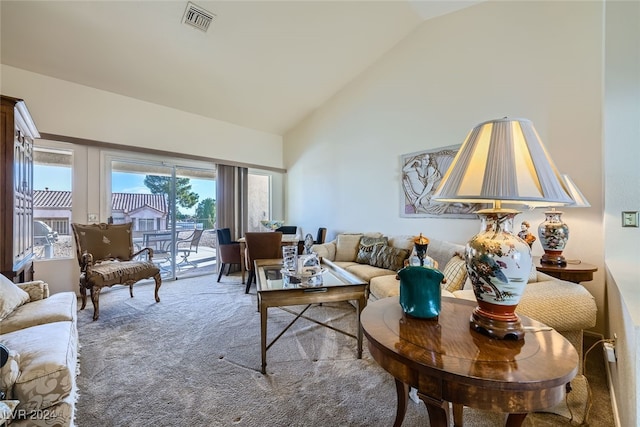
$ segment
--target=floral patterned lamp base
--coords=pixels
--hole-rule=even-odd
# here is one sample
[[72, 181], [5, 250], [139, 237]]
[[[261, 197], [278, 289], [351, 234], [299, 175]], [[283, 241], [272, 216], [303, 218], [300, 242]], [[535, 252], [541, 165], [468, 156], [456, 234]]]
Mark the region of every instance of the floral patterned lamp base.
[[524, 330], [515, 311], [525, 288], [532, 266], [532, 258], [529, 244], [511, 232], [513, 219], [519, 211], [504, 209], [488, 209], [477, 212], [482, 222], [482, 230], [467, 243], [465, 254], [467, 269], [478, 305], [470, 317], [470, 328], [494, 338], [519, 340], [524, 338]]
[[563, 221], [561, 217], [563, 212], [554, 210], [545, 212], [546, 220], [538, 226], [538, 233], [541, 244], [545, 252], [541, 259], [541, 263], [563, 265], [567, 263], [562, 253], [569, 239], [569, 228]]

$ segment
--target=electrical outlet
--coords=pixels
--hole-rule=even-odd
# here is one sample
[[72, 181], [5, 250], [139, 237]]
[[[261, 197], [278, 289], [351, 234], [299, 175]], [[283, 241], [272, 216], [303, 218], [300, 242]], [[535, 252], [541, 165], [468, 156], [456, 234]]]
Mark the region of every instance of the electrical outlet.
[[615, 332], [612, 339], [605, 340], [603, 345], [607, 360], [610, 363], [617, 363], [617, 353], [616, 349], [617, 343], [617, 335]]
[[90, 213], [88, 215], [88, 222], [95, 223], [99, 222], [98, 221], [98, 214], [94, 214]]
[[622, 226], [625, 227], [639, 227], [639, 215], [638, 211], [623, 211], [622, 214]]

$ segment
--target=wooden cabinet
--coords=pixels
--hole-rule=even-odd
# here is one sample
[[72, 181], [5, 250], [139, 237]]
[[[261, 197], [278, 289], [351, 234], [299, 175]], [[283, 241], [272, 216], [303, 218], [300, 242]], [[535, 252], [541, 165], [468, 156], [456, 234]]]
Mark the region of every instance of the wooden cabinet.
[[0, 163], [2, 169], [0, 173], [0, 273], [16, 282], [33, 280], [33, 141], [40, 136], [23, 100], [1, 95], [1, 130]]

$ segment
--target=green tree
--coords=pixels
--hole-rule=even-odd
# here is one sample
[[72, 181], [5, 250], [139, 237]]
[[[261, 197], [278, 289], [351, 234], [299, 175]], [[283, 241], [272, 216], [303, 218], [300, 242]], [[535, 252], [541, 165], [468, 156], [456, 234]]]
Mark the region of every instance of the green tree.
[[[191, 190], [190, 178], [176, 178], [176, 205], [188, 209], [195, 206], [199, 199], [199, 195]], [[167, 200], [170, 193], [172, 178], [167, 176], [146, 175], [143, 183], [151, 190], [152, 194], [163, 194], [167, 196]], [[182, 214], [178, 209], [176, 213], [176, 218], [182, 219], [186, 216]]]
[[211, 198], [206, 198], [200, 202], [196, 208], [196, 221], [203, 224], [204, 229], [212, 229], [215, 227], [216, 213], [216, 200]]

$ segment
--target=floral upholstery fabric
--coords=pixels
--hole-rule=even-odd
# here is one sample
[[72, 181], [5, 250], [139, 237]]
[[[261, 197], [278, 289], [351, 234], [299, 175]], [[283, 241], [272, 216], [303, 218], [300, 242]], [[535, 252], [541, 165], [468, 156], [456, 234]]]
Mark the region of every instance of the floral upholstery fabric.
[[75, 388], [75, 381], [78, 343], [77, 336], [76, 323], [66, 321], [39, 325], [2, 335], [2, 340], [8, 348], [13, 349], [20, 354], [20, 374], [13, 387], [13, 394], [12, 398], [20, 401], [18, 408], [27, 411], [37, 411], [54, 406], [70, 395]]
[[95, 265], [92, 269], [92, 275], [89, 279], [89, 283], [94, 286], [101, 287], [125, 283], [131, 281], [135, 282], [144, 278], [152, 277], [158, 273], [159, 269], [154, 263], [146, 261], [107, 261]]
[[13, 387], [20, 373], [19, 365], [20, 361], [20, 355], [15, 351], [10, 349], [8, 358], [6, 363], [0, 370], [0, 390], [3, 391], [8, 399], [13, 399]]

